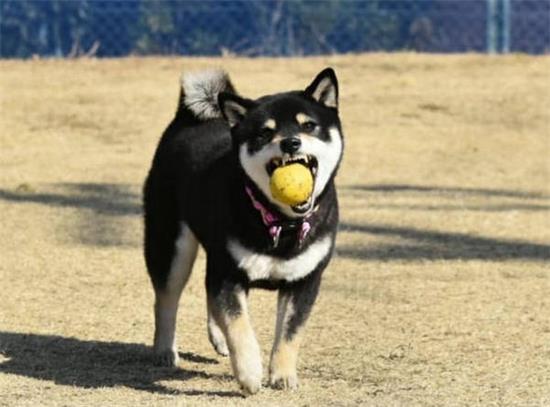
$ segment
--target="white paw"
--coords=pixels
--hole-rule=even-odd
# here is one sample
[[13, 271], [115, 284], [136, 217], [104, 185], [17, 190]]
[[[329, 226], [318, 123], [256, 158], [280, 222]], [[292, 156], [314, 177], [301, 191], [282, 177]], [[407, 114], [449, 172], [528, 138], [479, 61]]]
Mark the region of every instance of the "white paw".
[[170, 367], [176, 367], [179, 362], [179, 356], [177, 350], [173, 349], [165, 349], [159, 351], [155, 350], [155, 364], [159, 366]]
[[261, 389], [262, 375], [262, 367], [259, 349], [255, 352], [251, 352], [236, 360], [233, 361], [235, 376], [241, 387], [245, 395], [251, 395], [256, 393]]
[[248, 372], [245, 374], [237, 375], [237, 379], [245, 395], [252, 395], [257, 393], [261, 388], [262, 375], [261, 372], [261, 365], [260, 367], [260, 373], [254, 372]]
[[223, 339], [220, 341], [211, 340], [211, 342], [215, 350], [219, 355], [224, 356], [228, 356], [229, 352], [225, 339]]
[[291, 373], [281, 374], [274, 372], [276, 373], [271, 373], [270, 378], [270, 386], [276, 389], [289, 390], [293, 390], [298, 388], [298, 379], [296, 373]]
[[223, 333], [219, 327], [215, 325], [208, 324], [208, 334], [209, 340], [212, 345], [217, 353], [223, 356], [229, 356], [229, 351], [225, 337]]

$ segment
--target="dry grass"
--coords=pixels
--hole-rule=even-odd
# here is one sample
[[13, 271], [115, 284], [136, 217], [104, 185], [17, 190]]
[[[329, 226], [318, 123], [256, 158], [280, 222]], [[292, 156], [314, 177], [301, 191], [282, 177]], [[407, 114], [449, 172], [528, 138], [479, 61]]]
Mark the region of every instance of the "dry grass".
[[[464, 56], [371, 55], [281, 60], [259, 59], [148, 59], [0, 62], [0, 215], [0, 279], [0, 406], [118, 405], [230, 405], [533, 406], [550, 405], [550, 218], [549, 150], [550, 128], [550, 58], [513, 55], [504, 57]], [[346, 138], [346, 157], [339, 176], [343, 228], [338, 240], [338, 255], [327, 272], [321, 295], [308, 328], [300, 366], [302, 388], [289, 394], [267, 389], [249, 399], [240, 398], [227, 360], [216, 356], [206, 339], [204, 289], [204, 257], [201, 253], [194, 275], [183, 296], [179, 324], [179, 343], [184, 358], [178, 371], [153, 367], [148, 347], [152, 339], [152, 291], [145, 272], [141, 253], [140, 188], [159, 136], [175, 110], [179, 72], [213, 65], [226, 67], [243, 94], [251, 96], [304, 86], [325, 64], [335, 66], [341, 81], [341, 102]], [[274, 325], [274, 295], [254, 291], [250, 306], [266, 362]]]

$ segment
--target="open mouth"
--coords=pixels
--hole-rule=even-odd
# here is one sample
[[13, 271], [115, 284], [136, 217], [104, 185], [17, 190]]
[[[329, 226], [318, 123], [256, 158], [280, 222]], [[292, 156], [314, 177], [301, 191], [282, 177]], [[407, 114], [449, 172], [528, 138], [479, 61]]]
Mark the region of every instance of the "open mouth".
[[[285, 154], [283, 156], [272, 158], [266, 165], [266, 170], [269, 176], [271, 177], [274, 171], [279, 167], [286, 166], [290, 164], [298, 164], [302, 165], [308, 169], [312, 176], [314, 185], [318, 169], [318, 160], [313, 155], [299, 154], [295, 155]], [[313, 207], [313, 193], [307, 200], [291, 207], [294, 212], [300, 214], [306, 213]]]
[[314, 156], [310, 155], [303, 155], [305, 154], [290, 156], [289, 154], [285, 154], [281, 157], [276, 157], [271, 159], [266, 165], [266, 170], [269, 176], [272, 175], [276, 168], [294, 163], [302, 164], [309, 169], [314, 179], [317, 173], [318, 165], [318, 161]]

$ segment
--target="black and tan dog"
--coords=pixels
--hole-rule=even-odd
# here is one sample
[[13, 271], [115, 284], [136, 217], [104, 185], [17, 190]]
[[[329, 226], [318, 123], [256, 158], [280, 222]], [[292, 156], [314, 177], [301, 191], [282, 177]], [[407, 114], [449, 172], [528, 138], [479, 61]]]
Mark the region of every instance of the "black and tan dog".
[[[270, 385], [281, 388], [297, 387], [296, 363], [302, 332], [318, 292], [322, 274], [332, 255], [338, 220], [338, 209], [334, 178], [342, 156], [343, 140], [338, 111], [338, 86], [334, 71], [330, 68], [322, 71], [305, 90], [275, 94], [252, 100], [238, 96], [227, 75], [221, 71], [207, 71], [183, 77], [179, 107], [175, 117], [161, 138], [144, 188], [146, 264], [156, 293], [154, 347], [162, 363], [174, 366], [178, 361], [175, 333], [176, 317], [180, 295], [190, 275], [199, 243], [205, 249], [207, 257], [206, 285], [208, 309], [208, 332], [211, 343], [219, 354], [230, 356], [235, 376], [246, 393], [256, 393], [262, 386], [262, 366], [260, 349], [249, 319], [246, 297], [251, 287], [278, 290], [276, 330], [269, 368]], [[271, 175], [276, 168], [295, 161], [307, 167], [314, 179], [313, 193], [309, 199], [294, 206], [284, 204], [273, 198], [269, 185]]]

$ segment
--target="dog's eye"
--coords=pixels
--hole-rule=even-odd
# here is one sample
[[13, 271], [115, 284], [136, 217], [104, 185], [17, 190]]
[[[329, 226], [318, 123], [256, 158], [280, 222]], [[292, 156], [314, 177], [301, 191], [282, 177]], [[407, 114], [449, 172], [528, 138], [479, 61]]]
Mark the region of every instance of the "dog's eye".
[[312, 121], [308, 121], [303, 123], [302, 122], [301, 127], [302, 131], [304, 131], [308, 133], [312, 132], [317, 126], [318, 125], [314, 122]]

